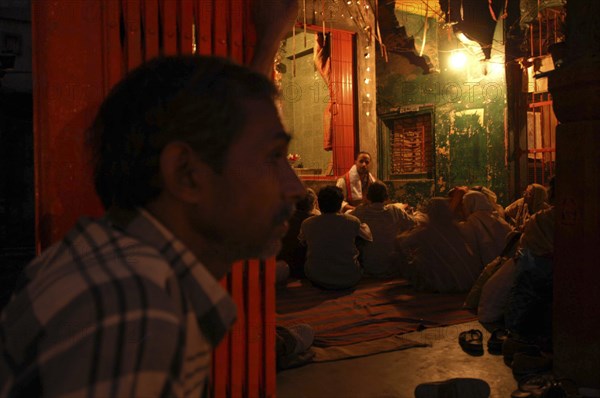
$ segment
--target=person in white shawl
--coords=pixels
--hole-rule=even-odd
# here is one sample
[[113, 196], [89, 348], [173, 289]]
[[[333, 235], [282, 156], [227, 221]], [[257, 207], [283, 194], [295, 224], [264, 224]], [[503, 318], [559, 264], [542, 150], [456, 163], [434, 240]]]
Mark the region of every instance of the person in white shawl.
[[376, 180], [374, 176], [369, 171], [371, 161], [371, 157], [369, 153], [361, 150], [358, 154], [354, 164], [350, 169], [350, 170], [337, 180], [336, 185], [343, 190], [344, 200], [342, 207], [342, 211], [345, 212], [353, 209], [360, 204], [361, 204], [370, 184]]
[[476, 191], [468, 191], [463, 198], [463, 210], [467, 221], [461, 223], [461, 228], [469, 245], [479, 257], [481, 263], [481, 267], [483, 267], [496, 258], [502, 251], [506, 244], [506, 236], [513, 228], [505, 221], [494, 212], [494, 208], [488, 199], [483, 193]]
[[541, 210], [548, 209], [550, 206], [548, 202], [548, 194], [546, 188], [539, 184], [529, 184], [522, 197], [506, 207], [505, 211], [507, 218], [514, 226], [517, 230], [522, 230], [525, 225], [531, 216]]

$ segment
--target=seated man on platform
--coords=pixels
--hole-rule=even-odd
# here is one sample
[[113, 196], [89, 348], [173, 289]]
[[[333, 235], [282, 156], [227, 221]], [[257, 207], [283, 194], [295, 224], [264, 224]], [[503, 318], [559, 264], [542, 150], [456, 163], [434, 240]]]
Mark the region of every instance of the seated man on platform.
[[373, 235], [373, 242], [365, 246], [362, 251], [362, 263], [365, 275], [377, 277], [390, 277], [399, 274], [397, 254], [394, 243], [397, 235], [412, 228], [415, 224], [411, 217], [399, 206], [384, 203], [389, 199], [387, 186], [382, 181], [375, 181], [369, 187], [367, 194], [367, 202], [356, 207], [350, 214], [355, 216], [368, 225]]
[[327, 289], [343, 289], [355, 286], [361, 280], [362, 270], [359, 261], [359, 250], [357, 246], [357, 239], [372, 241], [372, 235], [369, 227], [354, 216], [340, 212], [343, 196], [341, 189], [335, 186], [325, 186], [318, 192], [318, 203], [322, 214], [306, 219], [302, 224], [298, 239], [307, 245], [307, 256], [305, 266], [305, 273], [308, 279], [317, 286]]
[[337, 180], [336, 186], [342, 189], [344, 200], [342, 207], [342, 213], [353, 209], [361, 203], [362, 203], [370, 184], [376, 180], [374, 176], [370, 172], [371, 155], [365, 151], [360, 151], [355, 159], [355, 163], [346, 174]]

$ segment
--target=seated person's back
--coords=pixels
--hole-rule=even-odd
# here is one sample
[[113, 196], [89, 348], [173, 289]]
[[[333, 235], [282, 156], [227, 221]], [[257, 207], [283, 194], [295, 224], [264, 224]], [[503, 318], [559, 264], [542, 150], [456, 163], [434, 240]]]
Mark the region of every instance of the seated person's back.
[[298, 239], [307, 244], [307, 256], [304, 269], [307, 277], [317, 286], [328, 289], [341, 289], [355, 286], [363, 274], [358, 260], [359, 252], [356, 243], [357, 237], [372, 242], [372, 236], [368, 226], [354, 216], [340, 213], [343, 198], [343, 194], [340, 188], [333, 186], [326, 186], [318, 192], [318, 203], [322, 214], [307, 219], [302, 223]]
[[361, 204], [349, 214], [359, 217], [361, 222], [366, 223], [369, 227], [373, 236], [373, 242], [364, 246], [362, 253], [362, 264], [366, 275], [381, 277], [393, 276], [397, 274], [396, 263], [396, 257], [394, 242], [396, 235], [413, 227], [415, 223], [408, 214], [398, 206], [384, 204], [388, 199], [388, 192], [387, 187], [382, 181], [374, 181], [369, 187], [367, 194], [368, 203]]
[[463, 210], [467, 220], [461, 224], [461, 229], [465, 236], [469, 245], [480, 259], [482, 268], [498, 256], [506, 245], [506, 235], [514, 229], [495, 213], [492, 205], [488, 199], [483, 193], [475, 191], [468, 191], [463, 198]]
[[411, 262], [403, 265], [403, 275], [412, 281], [418, 289], [442, 292], [460, 292], [469, 290], [479, 275], [480, 265], [478, 260], [462, 235], [457, 224], [454, 220], [453, 213], [449, 205], [449, 201], [443, 198], [432, 198], [427, 207], [427, 221], [413, 229], [398, 236], [397, 241], [398, 248], [409, 255]]
[[283, 260], [288, 264], [291, 276], [297, 278], [301, 278], [305, 277], [304, 270], [304, 265], [306, 258], [306, 246], [300, 244], [298, 237], [299, 236], [301, 224], [308, 218], [321, 213], [315, 209], [316, 195], [312, 189], [307, 188], [306, 195], [296, 203], [296, 209], [289, 221], [289, 226], [288, 231], [282, 240], [282, 248], [280, 252], [277, 256], [277, 260]]

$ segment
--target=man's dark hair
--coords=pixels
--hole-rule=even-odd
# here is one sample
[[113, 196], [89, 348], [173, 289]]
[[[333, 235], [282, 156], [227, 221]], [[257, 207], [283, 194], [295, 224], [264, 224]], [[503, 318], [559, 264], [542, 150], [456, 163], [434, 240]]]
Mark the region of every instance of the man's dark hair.
[[124, 208], [132, 208], [145, 205], [160, 195], [159, 158], [163, 149], [169, 142], [180, 141], [188, 143], [205, 162], [216, 172], [222, 172], [229, 148], [243, 128], [246, 116], [243, 110], [243, 101], [250, 99], [272, 101], [277, 95], [277, 90], [271, 81], [261, 74], [222, 58], [185, 55], [187, 56], [160, 57], [146, 63], [131, 72], [113, 88], [101, 106], [89, 133], [89, 140], [94, 156], [94, 181], [97, 193], [106, 209], [114, 205]]
[[383, 203], [389, 198], [387, 186], [381, 181], [377, 180], [377, 181], [371, 183], [368, 188], [367, 194], [367, 198], [370, 202], [375, 203]]
[[306, 193], [303, 197], [296, 202], [296, 208], [298, 211], [307, 212], [314, 210], [315, 203], [317, 199], [315, 192], [311, 188], [307, 188]]
[[356, 161], [361, 154], [365, 154], [369, 156], [370, 159], [372, 159], [372, 157], [370, 153], [366, 151], [359, 151], [356, 156], [355, 159]]
[[343, 193], [342, 189], [336, 186], [329, 185], [320, 189], [318, 193], [318, 201], [319, 207], [322, 213], [335, 213], [339, 211], [341, 207], [343, 199]]

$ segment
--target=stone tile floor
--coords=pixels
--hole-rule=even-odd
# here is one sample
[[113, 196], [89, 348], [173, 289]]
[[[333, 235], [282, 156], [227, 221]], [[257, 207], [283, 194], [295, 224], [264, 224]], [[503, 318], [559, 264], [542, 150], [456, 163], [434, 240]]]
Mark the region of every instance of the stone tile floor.
[[[340, 361], [310, 364], [299, 368], [282, 371], [277, 376], [277, 397], [283, 398], [413, 398], [415, 386], [424, 382], [444, 380], [457, 377], [470, 377], [483, 379], [491, 386], [491, 398], [506, 398], [518, 387], [510, 369], [504, 364], [502, 356], [489, 355], [486, 345], [490, 335], [477, 321], [467, 323], [406, 334], [407, 338], [430, 344], [430, 347], [415, 348]], [[477, 357], [469, 355], [462, 350], [458, 343], [458, 335], [463, 331], [474, 328], [480, 329], [484, 334], [485, 355]]]

